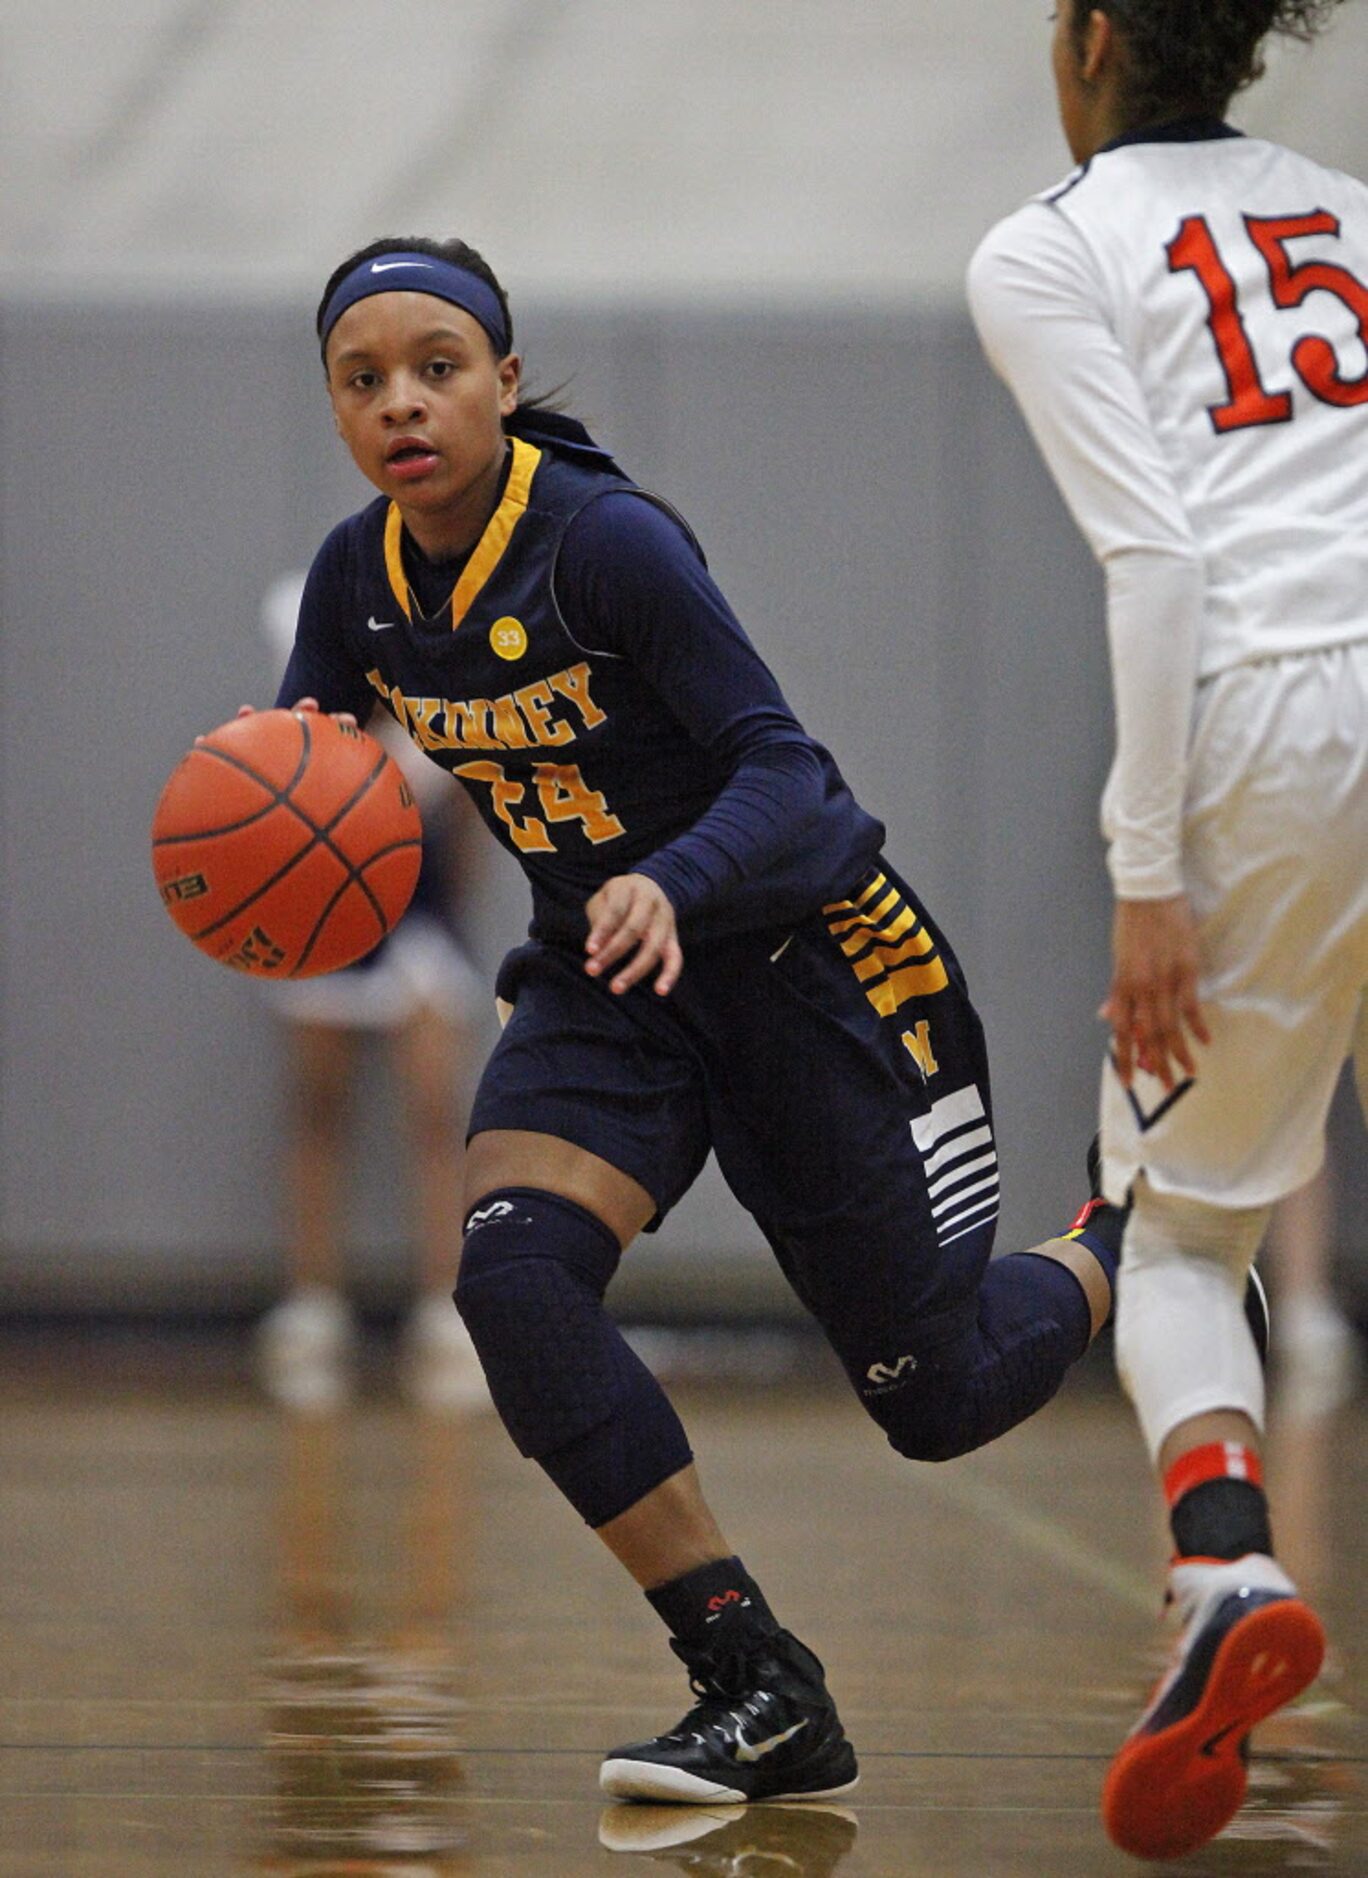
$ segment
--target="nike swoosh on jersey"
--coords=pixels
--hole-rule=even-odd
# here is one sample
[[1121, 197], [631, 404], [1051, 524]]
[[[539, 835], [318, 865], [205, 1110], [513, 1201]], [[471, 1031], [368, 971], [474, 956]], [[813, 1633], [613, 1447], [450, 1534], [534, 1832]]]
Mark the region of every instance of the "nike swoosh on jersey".
[[391, 629], [395, 626], [396, 622], [377, 622], [372, 614], [368, 619], [367, 623], [368, 629], [373, 632], [377, 632]]
[[788, 1729], [756, 1744], [748, 1743], [740, 1733], [737, 1738], [735, 1758], [738, 1762], [749, 1764], [757, 1762], [789, 1740], [809, 1723], [804, 1719]]

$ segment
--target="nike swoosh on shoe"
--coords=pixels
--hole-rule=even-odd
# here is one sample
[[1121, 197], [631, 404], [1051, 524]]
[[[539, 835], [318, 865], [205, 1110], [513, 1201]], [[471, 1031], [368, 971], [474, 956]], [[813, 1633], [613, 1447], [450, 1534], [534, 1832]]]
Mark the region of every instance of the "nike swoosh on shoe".
[[742, 1734], [737, 1737], [735, 1759], [742, 1764], [754, 1764], [791, 1739], [809, 1724], [806, 1718], [786, 1730], [755, 1744], [749, 1743]]

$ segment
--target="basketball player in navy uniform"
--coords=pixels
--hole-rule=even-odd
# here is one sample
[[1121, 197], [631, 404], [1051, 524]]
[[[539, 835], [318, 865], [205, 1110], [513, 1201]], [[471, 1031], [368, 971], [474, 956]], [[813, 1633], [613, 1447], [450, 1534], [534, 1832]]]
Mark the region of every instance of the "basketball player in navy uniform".
[[1060, 0], [1052, 52], [1061, 120], [1078, 170], [991, 231], [970, 267], [971, 302], [989, 355], [1014, 392], [1069, 505], [1105, 569], [1118, 750], [1102, 806], [1115, 899], [1110, 1055], [1102, 1080], [1102, 1181], [1113, 1201], [1134, 1197], [1123, 1249], [1116, 1356], [1168, 1501], [1175, 1551], [1169, 1594], [1182, 1628], [1173, 1664], [1110, 1769], [1102, 1805], [1113, 1838], [1137, 1857], [1179, 1856], [1219, 1832], [1241, 1803], [1249, 1728], [1312, 1680], [1322, 1659], [1321, 1627], [1276, 1559], [1261, 1477], [1262, 1373], [1241, 1297], [1273, 1204], [1316, 1174], [1332, 1093], [1348, 1055], [1368, 1074], [1368, 186], [1224, 122], [1231, 95], [1261, 72], [1261, 44], [1271, 28], [1309, 38], [1333, 11], [1325, 0]]
[[377, 703], [467, 789], [532, 886], [531, 939], [507, 957], [496, 989], [510, 1013], [473, 1104], [458, 1302], [506, 1428], [642, 1586], [688, 1670], [698, 1701], [677, 1729], [611, 1753], [601, 1783], [616, 1798], [744, 1801], [847, 1793], [858, 1773], [817, 1659], [774, 1615], [704, 1502], [684, 1431], [669, 1401], [606, 1314], [602, 1298], [628, 1242], [663, 1219], [714, 1151], [731, 1189], [761, 1227], [790, 1284], [829, 1337], [863, 1405], [903, 1455], [945, 1460], [993, 1439], [1046, 1402], [1108, 1314], [1120, 1211], [1099, 1203], [1065, 1236], [990, 1265], [999, 1186], [982, 1030], [945, 937], [881, 854], [885, 829], [856, 802], [829, 754], [805, 733], [719, 592], [687, 527], [666, 504], [641, 492], [574, 420], [522, 403], [507, 298], [484, 260], [462, 243], [403, 239], [372, 244], [338, 267], [324, 293], [317, 324], [337, 430], [380, 496], [329, 535], [309, 575], [281, 700], [366, 719]]

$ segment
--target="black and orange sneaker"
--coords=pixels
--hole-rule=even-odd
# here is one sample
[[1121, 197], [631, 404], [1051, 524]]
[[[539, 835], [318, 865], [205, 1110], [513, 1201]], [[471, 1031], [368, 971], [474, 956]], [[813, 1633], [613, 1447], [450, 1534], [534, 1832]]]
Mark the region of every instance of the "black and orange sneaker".
[[857, 1762], [824, 1681], [823, 1667], [814, 1654], [786, 1630], [766, 1635], [749, 1634], [709, 1648], [690, 1648], [671, 1638], [671, 1647], [687, 1666], [698, 1701], [670, 1733], [614, 1750], [602, 1763], [601, 1789], [612, 1798], [687, 1804], [830, 1798], [852, 1791], [858, 1780]]
[[1259, 1553], [1234, 1561], [1179, 1559], [1171, 1569], [1169, 1596], [1183, 1625], [1173, 1662], [1109, 1769], [1102, 1793], [1102, 1815], [1110, 1837], [1124, 1851], [1143, 1859], [1177, 1858], [1208, 1842], [1230, 1822], [1243, 1801], [1247, 1780], [1248, 1736], [1253, 1726], [1300, 1693], [1317, 1676], [1325, 1650], [1322, 1625], [1274, 1560]]

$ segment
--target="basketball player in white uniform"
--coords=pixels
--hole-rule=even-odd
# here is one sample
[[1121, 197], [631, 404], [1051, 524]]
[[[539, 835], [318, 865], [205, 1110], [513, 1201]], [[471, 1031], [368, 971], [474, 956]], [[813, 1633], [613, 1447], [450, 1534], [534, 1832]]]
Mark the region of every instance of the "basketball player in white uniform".
[[1117, 1325], [1118, 1364], [1167, 1495], [1176, 1548], [1169, 1589], [1185, 1626], [1173, 1667], [1113, 1763], [1103, 1795], [1104, 1818], [1117, 1844], [1142, 1858], [1180, 1855], [1220, 1831], [1242, 1801], [1248, 1729], [1316, 1676], [1324, 1646], [1319, 1624], [1275, 1561], [1260, 1473], [1263, 1373], [1241, 1309], [1246, 1276], [1272, 1205], [1316, 1173], [1332, 1091], [1347, 1055], [1368, 1079], [1368, 187], [1281, 147], [1236, 133], [1222, 120], [1232, 94], [1261, 72], [1260, 43], [1271, 29], [1308, 36], [1329, 20], [1334, 0], [1060, 0], [1052, 52], [1061, 118], [1078, 170], [989, 233], [969, 270], [970, 300], [986, 353], [1012, 390], [1076, 520], [1104, 567], [1118, 745], [1102, 808], [1115, 900], [1113, 979], [1104, 1011], [1113, 1035], [1101, 1100], [1102, 1183], [1110, 1200], [1134, 1199], [1124, 1245]]

